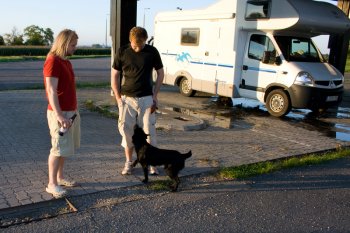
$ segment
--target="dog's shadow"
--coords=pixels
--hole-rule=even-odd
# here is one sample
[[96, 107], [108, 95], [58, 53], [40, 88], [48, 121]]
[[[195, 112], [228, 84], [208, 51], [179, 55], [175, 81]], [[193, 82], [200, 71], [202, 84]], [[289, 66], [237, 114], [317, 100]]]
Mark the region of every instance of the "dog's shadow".
[[[172, 181], [167, 175], [163, 168], [163, 166], [158, 166], [157, 169], [159, 174], [157, 175], [151, 174], [147, 175], [151, 178], [150, 179], [146, 184], [147, 187], [151, 189], [152, 189], [156, 186], [159, 187], [155, 189], [174, 191], [171, 188]], [[132, 174], [140, 183], [144, 183], [144, 175], [143, 168], [140, 166], [135, 166], [137, 167], [133, 168]]]

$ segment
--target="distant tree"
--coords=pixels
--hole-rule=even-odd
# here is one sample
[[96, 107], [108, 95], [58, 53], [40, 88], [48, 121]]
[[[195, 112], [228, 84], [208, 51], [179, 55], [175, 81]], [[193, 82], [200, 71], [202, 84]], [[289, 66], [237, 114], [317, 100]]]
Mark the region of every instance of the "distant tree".
[[14, 38], [12, 45], [24, 45], [23, 35], [19, 35], [15, 37]]
[[91, 47], [94, 48], [102, 48], [103, 46], [99, 44], [92, 44]]
[[0, 45], [5, 45], [5, 43], [4, 39], [0, 34]]
[[11, 32], [12, 33], [6, 34], [5, 33], [3, 40], [4, 38], [5, 45], [23, 45], [23, 35], [19, 34], [17, 29], [18, 28], [14, 27]]
[[24, 35], [26, 39], [25, 44], [28, 45], [50, 45], [53, 41], [53, 31], [49, 28], [44, 29], [40, 27], [35, 25], [30, 25], [32, 26], [29, 26], [24, 29]]
[[54, 39], [54, 33], [50, 28], [46, 28], [44, 32], [44, 41], [46, 45], [51, 45], [53, 43]]

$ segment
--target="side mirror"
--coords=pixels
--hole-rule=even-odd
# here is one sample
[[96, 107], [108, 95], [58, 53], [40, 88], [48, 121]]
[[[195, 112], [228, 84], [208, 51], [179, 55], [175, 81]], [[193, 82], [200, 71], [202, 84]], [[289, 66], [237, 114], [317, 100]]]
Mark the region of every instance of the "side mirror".
[[276, 52], [274, 51], [264, 51], [263, 56], [261, 62], [265, 64], [274, 64], [278, 65], [282, 64], [282, 60], [280, 56], [276, 56]]
[[282, 64], [282, 60], [280, 56], [277, 56], [275, 59], [275, 64], [277, 65], [281, 65]]
[[271, 52], [269, 51], [264, 51], [262, 59], [262, 63], [266, 64], [270, 63], [271, 56]]

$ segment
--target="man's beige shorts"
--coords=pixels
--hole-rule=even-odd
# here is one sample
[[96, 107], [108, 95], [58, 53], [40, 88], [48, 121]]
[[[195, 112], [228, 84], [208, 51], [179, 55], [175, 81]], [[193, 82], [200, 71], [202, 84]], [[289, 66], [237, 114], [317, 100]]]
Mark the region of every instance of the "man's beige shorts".
[[119, 131], [122, 136], [122, 140], [121, 145], [125, 148], [131, 148], [134, 146], [132, 142], [132, 138], [134, 131], [134, 127], [137, 123], [141, 127], [142, 127], [146, 134], [150, 135], [147, 140], [151, 145], [156, 146], [157, 144], [155, 123], [156, 125], [156, 118], [155, 113], [151, 113], [151, 108], [153, 104], [153, 100], [152, 96], [138, 97], [130, 97], [122, 96], [123, 105], [118, 106], [119, 110], [119, 114], [118, 125]]
[[80, 117], [79, 112], [75, 111], [71, 111], [63, 112], [64, 116], [68, 118], [72, 117], [76, 113], [77, 115], [72, 125], [66, 133], [62, 136], [59, 135], [59, 130], [60, 126], [57, 119], [55, 112], [48, 109], [47, 114], [48, 124], [50, 132], [51, 137], [51, 141], [52, 147], [50, 151], [50, 155], [55, 156], [59, 156], [66, 157], [71, 156], [75, 154], [75, 150], [80, 147]]

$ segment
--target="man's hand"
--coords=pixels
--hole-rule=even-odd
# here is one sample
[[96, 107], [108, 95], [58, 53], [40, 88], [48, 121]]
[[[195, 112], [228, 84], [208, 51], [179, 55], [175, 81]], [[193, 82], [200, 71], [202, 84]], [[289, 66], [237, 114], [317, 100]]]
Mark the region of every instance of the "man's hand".
[[151, 114], [155, 112], [158, 108], [157, 105], [157, 101], [155, 100], [153, 100], [153, 104], [151, 108]]

